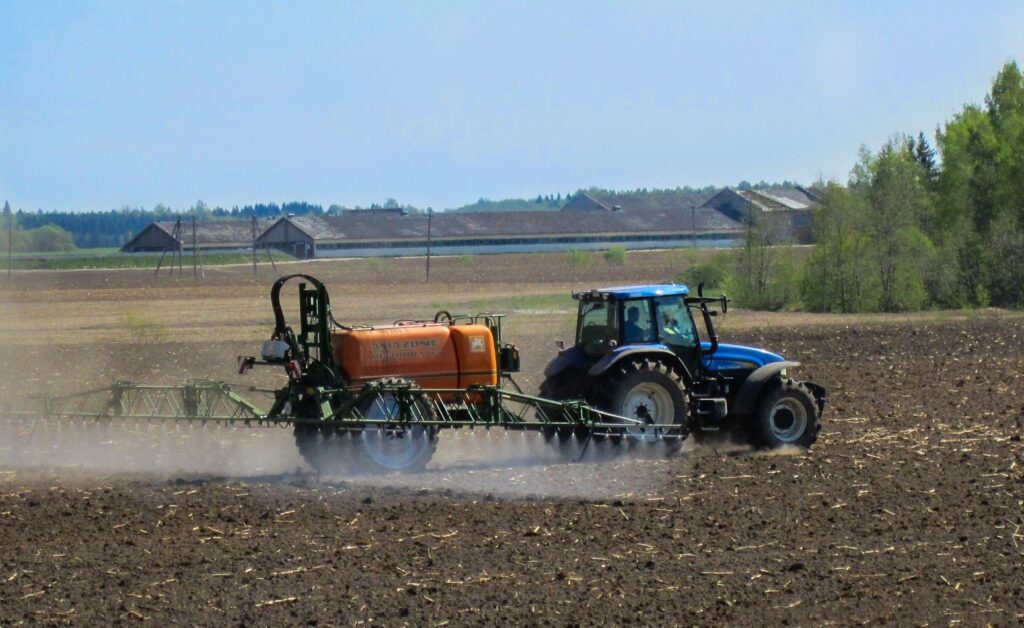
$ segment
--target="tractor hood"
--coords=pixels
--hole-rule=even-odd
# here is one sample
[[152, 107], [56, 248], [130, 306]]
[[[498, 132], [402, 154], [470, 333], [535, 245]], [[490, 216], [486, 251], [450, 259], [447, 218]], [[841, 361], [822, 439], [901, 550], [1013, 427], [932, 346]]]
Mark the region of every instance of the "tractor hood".
[[[761, 349], [739, 345], [721, 343], [714, 354], [710, 358], [710, 363], [705, 362], [712, 371], [739, 369], [755, 369], [770, 363], [785, 361], [783, 356]], [[702, 342], [702, 347], [705, 351], [710, 350], [711, 344], [707, 342]]]

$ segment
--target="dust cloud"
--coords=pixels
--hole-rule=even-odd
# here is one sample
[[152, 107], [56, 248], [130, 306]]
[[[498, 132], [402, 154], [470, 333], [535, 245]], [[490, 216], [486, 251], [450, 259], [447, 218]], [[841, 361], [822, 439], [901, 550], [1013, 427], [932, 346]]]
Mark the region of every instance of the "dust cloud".
[[295, 449], [291, 431], [278, 428], [255, 428], [202, 425], [198, 423], [124, 420], [76, 421], [14, 416], [0, 420], [0, 467], [20, 469], [47, 469], [76, 474], [87, 473], [201, 474], [238, 477], [278, 474], [301, 468], [302, 463]]
[[584, 450], [583, 443], [573, 440], [559, 448], [535, 432], [479, 430], [448, 430], [441, 433], [437, 451], [425, 471], [417, 474], [370, 474], [354, 477], [353, 484], [477, 495], [499, 499], [535, 497], [562, 499], [648, 498], [654, 496], [672, 481], [679, 471], [680, 457], [667, 457], [663, 444], [631, 447], [593, 440]]
[[442, 430], [434, 457], [424, 471], [412, 474], [372, 470], [341, 476], [318, 476], [305, 465], [296, 449], [290, 428], [233, 427], [183, 422], [127, 420], [91, 421], [65, 421], [8, 414], [0, 419], [0, 468], [11, 470], [42, 470], [75, 477], [102, 474], [236, 478], [267, 482], [269, 478], [310, 480], [328, 484], [405, 489], [506, 498], [538, 497], [576, 499], [642, 498], [655, 496], [701, 456], [775, 456], [802, 455], [798, 446], [762, 452], [727, 436], [690, 438], [671, 456], [664, 444], [618, 444], [596, 440], [587, 444], [574, 440], [557, 447], [535, 432], [495, 430]]
[[0, 418], [0, 468], [11, 470], [39, 470], [72, 477], [106, 474], [235, 478], [256, 480], [299, 478], [332, 484], [486, 495], [496, 498], [544, 497], [593, 499], [651, 495], [671, 481], [678, 469], [677, 458], [666, 458], [664, 446], [626, 447], [592, 441], [583, 452], [581, 443], [572, 441], [560, 451], [538, 433], [500, 430], [443, 430], [436, 452], [425, 471], [418, 473], [380, 473], [377, 469], [345, 476], [316, 476], [303, 462], [295, 446], [290, 428], [227, 427], [183, 422], [130, 420], [88, 421], [64, 421], [26, 416], [8, 415]]

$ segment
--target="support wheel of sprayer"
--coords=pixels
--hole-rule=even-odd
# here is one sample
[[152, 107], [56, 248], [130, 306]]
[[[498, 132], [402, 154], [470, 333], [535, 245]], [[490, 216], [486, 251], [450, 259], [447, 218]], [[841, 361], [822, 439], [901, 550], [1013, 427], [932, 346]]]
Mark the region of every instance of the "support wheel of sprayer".
[[[586, 397], [582, 384], [587, 381], [587, 374], [574, 369], [567, 369], [547, 378], [540, 385], [538, 396], [556, 401], [563, 401], [575, 399], [582, 399]], [[578, 455], [579, 451], [587, 437], [587, 429], [580, 427], [550, 427], [543, 429], [542, 433], [545, 441], [552, 445], [563, 457], [571, 459]]]
[[810, 391], [804, 384], [790, 379], [768, 382], [760, 398], [754, 418], [753, 435], [756, 443], [765, 448], [772, 449], [789, 445], [806, 448], [815, 442], [820, 428], [818, 408]]
[[320, 475], [347, 475], [365, 466], [364, 460], [365, 456], [362, 446], [357, 439], [361, 432], [342, 429], [329, 424], [297, 423], [294, 429], [296, 445], [304, 460]]
[[[360, 437], [368, 465], [372, 470], [387, 471], [417, 472], [423, 470], [436, 450], [438, 439], [438, 428], [434, 425], [425, 425], [414, 421], [408, 422], [398, 421], [401, 417], [401, 406], [398, 394], [388, 391], [384, 391], [367, 400], [360, 409], [364, 419], [386, 421], [395, 418], [395, 422], [365, 424]], [[414, 398], [409, 410], [418, 421], [433, 420], [437, 417], [432, 405], [424, 394], [413, 391]]]
[[[686, 437], [689, 420], [689, 400], [684, 381], [676, 370], [664, 363], [648, 359], [630, 360], [619, 367], [611, 378], [610, 385], [611, 395], [607, 407], [608, 411], [630, 419], [618, 433], [624, 441], [631, 445], [665, 443], [670, 452], [677, 451]], [[653, 427], [658, 425], [671, 427]]]

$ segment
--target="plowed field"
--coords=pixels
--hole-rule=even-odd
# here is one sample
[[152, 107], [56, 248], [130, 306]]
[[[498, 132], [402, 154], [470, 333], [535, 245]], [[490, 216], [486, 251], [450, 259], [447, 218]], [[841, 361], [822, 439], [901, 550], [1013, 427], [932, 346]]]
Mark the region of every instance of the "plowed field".
[[[729, 442], [689, 443], [679, 457], [591, 455], [578, 464], [561, 463], [542, 443], [519, 434], [445, 433], [427, 472], [418, 475], [318, 478], [303, 467], [286, 430], [160, 429], [137, 424], [102, 433], [5, 420], [0, 453], [0, 625], [31, 623], [121, 624], [133, 622], [266, 625], [619, 624], [1020, 624], [1024, 617], [1024, 319], [995, 311], [970, 315], [850, 318], [734, 313], [723, 326], [727, 340], [764, 346], [804, 363], [800, 375], [825, 386], [831, 393], [819, 442], [808, 452], [759, 453]], [[240, 271], [225, 271], [197, 284], [175, 279], [173, 285], [134, 272], [22, 276], [0, 291], [0, 319], [12, 333], [0, 346], [0, 407], [21, 408], [31, 392], [80, 390], [118, 378], [174, 382], [188, 376], [230, 378], [235, 354], [252, 352], [271, 327], [265, 293], [269, 278], [255, 284]], [[375, 320], [429, 315], [447, 300], [505, 306], [516, 314], [506, 334], [524, 354], [523, 388], [536, 390], [538, 371], [553, 352], [552, 339], [569, 335], [573, 316], [568, 285], [544, 282], [549, 263], [513, 267], [536, 278], [502, 290], [462, 259], [438, 265], [442, 285], [422, 286], [399, 260], [390, 268], [312, 267], [331, 286], [336, 316]], [[586, 271], [582, 283], [665, 279], [639, 254], [627, 270]], [[359, 273], [388, 276], [386, 292]]]

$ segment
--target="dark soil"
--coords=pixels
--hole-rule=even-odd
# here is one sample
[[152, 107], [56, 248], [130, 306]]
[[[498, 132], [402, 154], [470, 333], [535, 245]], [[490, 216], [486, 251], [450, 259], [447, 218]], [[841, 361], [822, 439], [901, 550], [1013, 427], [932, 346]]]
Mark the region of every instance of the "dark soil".
[[819, 442], [808, 452], [758, 453], [732, 446], [690, 448], [673, 459], [635, 457], [567, 465], [547, 460], [432, 464], [422, 476], [319, 480], [304, 472], [239, 477], [71, 474], [64, 470], [0, 466], [0, 624], [72, 622], [91, 626], [133, 622], [283, 625], [595, 624], [773, 625], [834, 623], [1010, 625], [1024, 622], [1024, 321], [1016, 317], [963, 321], [746, 331], [728, 339], [766, 346], [805, 363], [801, 375], [829, 388], [830, 398]]

